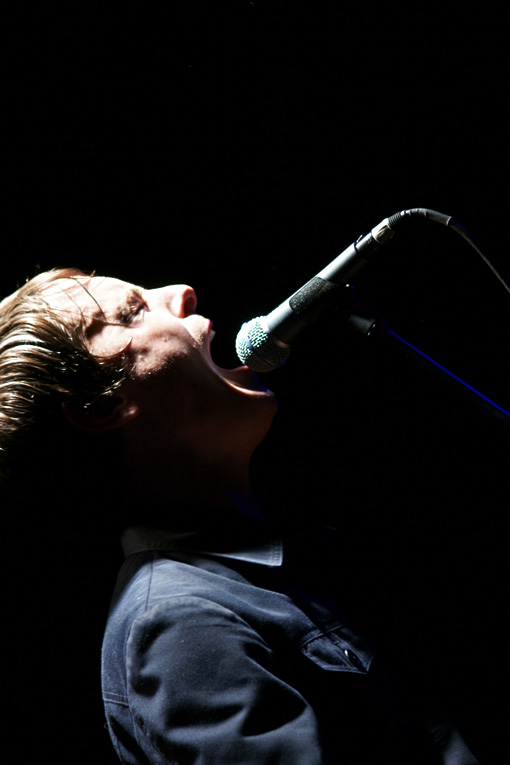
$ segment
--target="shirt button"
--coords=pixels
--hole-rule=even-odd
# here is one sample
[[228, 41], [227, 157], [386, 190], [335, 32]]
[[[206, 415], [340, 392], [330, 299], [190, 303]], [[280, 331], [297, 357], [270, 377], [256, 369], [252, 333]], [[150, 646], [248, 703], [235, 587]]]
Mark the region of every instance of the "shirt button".
[[344, 649], [344, 653], [351, 665], [360, 671], [364, 671], [365, 669], [361, 661], [354, 651], [350, 649]]

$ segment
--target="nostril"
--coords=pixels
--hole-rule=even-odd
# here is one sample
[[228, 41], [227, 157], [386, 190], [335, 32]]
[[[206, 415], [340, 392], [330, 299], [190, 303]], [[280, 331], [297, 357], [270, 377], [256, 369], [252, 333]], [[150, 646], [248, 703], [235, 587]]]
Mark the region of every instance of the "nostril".
[[187, 316], [195, 313], [197, 305], [197, 299], [196, 294], [191, 287], [188, 287], [183, 291], [181, 305], [182, 315]]
[[175, 316], [179, 318], [184, 318], [196, 312], [197, 302], [196, 292], [189, 286], [185, 284], [176, 284], [160, 289], [159, 293], [163, 301], [166, 308]]

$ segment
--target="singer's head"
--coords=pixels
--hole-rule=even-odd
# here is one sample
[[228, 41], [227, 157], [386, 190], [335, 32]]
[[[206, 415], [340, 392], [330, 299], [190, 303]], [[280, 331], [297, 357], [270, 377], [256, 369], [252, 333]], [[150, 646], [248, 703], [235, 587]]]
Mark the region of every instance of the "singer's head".
[[148, 290], [114, 278], [90, 275], [68, 268], [40, 274], [0, 303], [0, 474], [4, 487], [28, 488], [36, 482], [46, 482], [47, 494], [56, 496], [56, 487], [74, 486], [71, 502], [95, 492], [104, 496], [105, 484], [113, 505], [117, 501], [146, 505], [148, 522], [153, 508], [163, 502], [195, 506], [207, 499], [211, 506], [222, 504], [225, 494], [248, 492], [249, 464], [253, 451], [267, 433], [276, 409], [275, 398], [246, 366], [227, 370], [215, 365], [209, 348], [214, 334], [211, 321], [197, 312], [197, 296], [190, 286], [179, 284]]

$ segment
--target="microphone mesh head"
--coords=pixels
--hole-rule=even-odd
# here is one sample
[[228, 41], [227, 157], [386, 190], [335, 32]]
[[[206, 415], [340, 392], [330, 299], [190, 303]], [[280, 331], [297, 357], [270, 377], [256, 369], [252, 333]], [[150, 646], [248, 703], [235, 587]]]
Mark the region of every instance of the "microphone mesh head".
[[290, 353], [290, 347], [279, 344], [264, 327], [264, 317], [257, 317], [242, 325], [236, 339], [236, 352], [241, 362], [257, 372], [266, 372], [282, 366]]

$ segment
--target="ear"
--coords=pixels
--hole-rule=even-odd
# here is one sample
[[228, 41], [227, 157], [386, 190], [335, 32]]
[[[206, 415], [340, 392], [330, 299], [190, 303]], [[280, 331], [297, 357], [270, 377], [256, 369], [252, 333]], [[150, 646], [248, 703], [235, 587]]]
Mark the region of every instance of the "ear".
[[141, 411], [135, 402], [126, 400], [123, 395], [100, 398], [90, 406], [85, 407], [74, 401], [64, 402], [62, 406], [63, 412], [68, 421], [74, 426], [82, 430], [99, 433], [116, 429], [121, 427], [138, 416]]

